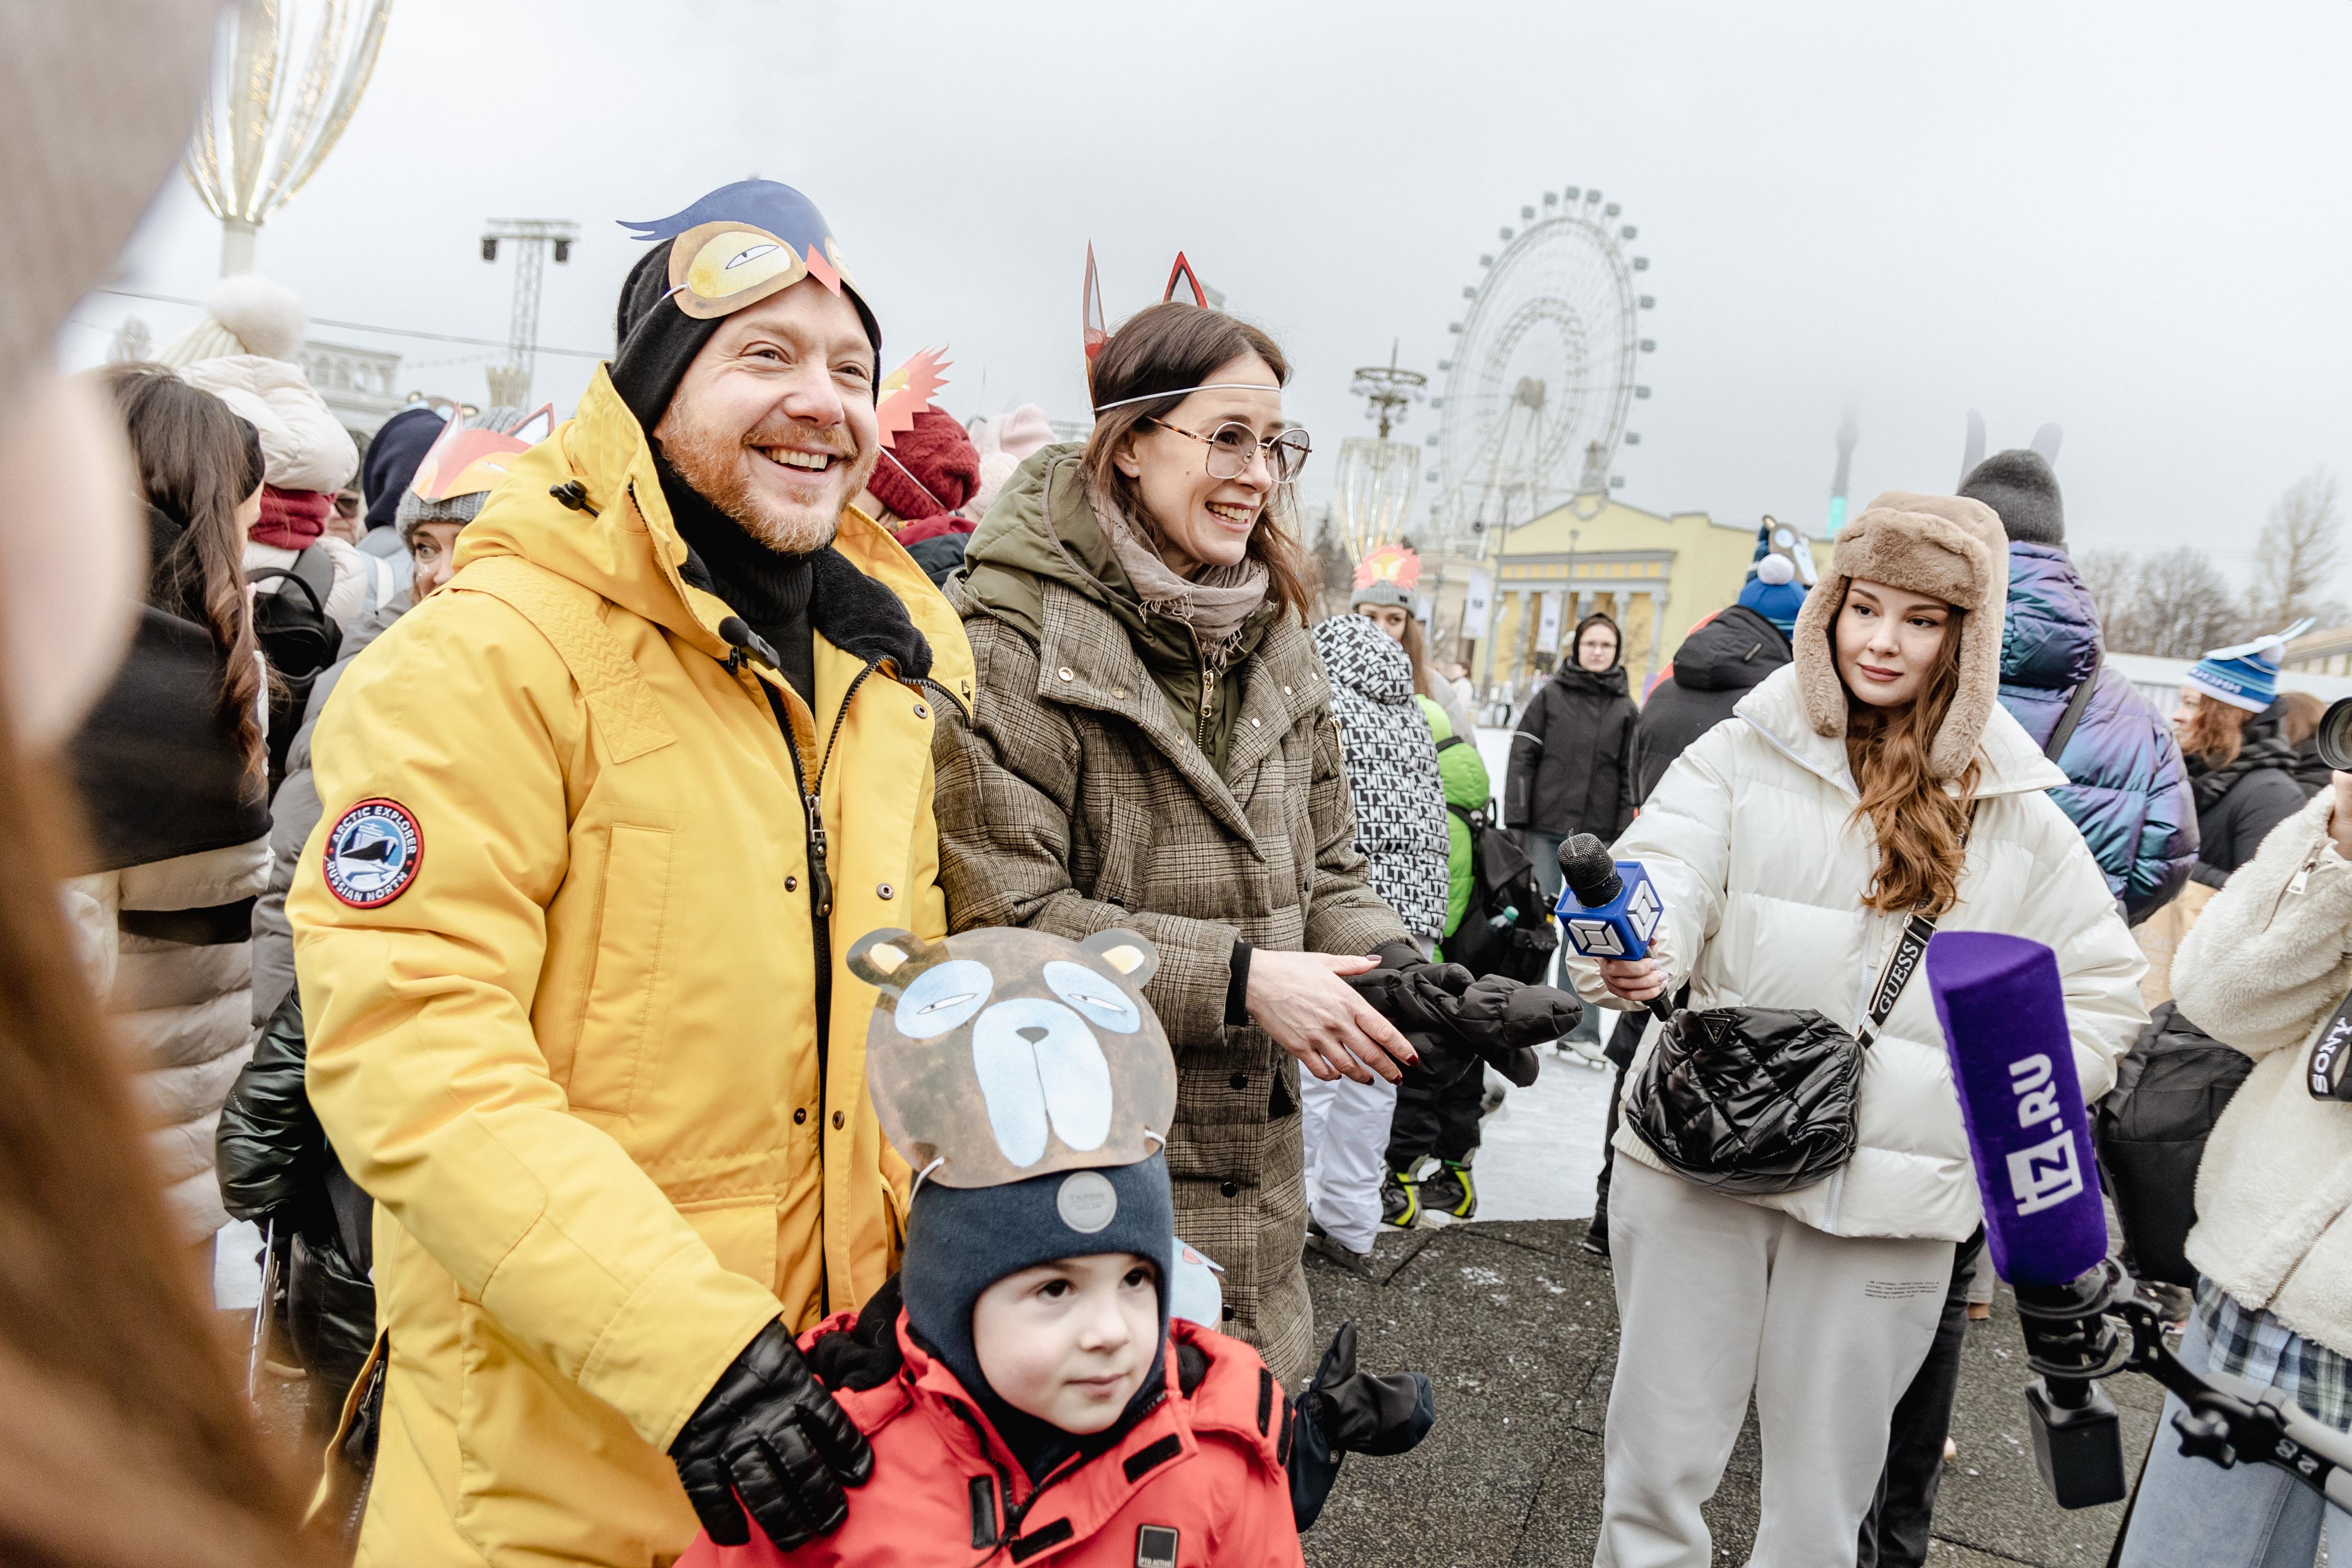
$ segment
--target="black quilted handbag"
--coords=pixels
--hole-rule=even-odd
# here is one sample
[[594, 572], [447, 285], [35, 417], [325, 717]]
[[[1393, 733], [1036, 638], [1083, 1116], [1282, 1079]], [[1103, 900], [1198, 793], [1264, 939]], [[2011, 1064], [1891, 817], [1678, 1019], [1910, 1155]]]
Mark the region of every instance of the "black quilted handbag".
[[1760, 1194], [1792, 1191], [1826, 1178], [1849, 1162], [1858, 1142], [1857, 1116], [1864, 1053], [1922, 958], [1936, 923], [1916, 914], [1906, 922], [1872, 996], [1868, 1022], [1858, 1037], [1816, 1011], [1746, 1006], [1675, 1013], [1636, 1077], [1624, 1110], [1628, 1124], [1672, 1171], [1695, 1184], [1733, 1194]]

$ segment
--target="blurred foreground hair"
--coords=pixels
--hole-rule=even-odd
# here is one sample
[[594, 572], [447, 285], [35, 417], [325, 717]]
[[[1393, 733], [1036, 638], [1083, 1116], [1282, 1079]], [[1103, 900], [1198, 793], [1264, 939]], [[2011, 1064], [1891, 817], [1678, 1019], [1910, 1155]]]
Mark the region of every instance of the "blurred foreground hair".
[[17, 753], [7, 713], [0, 710], [0, 1563], [79, 1567], [262, 1568], [296, 1562], [300, 1499], [243, 1405], [233, 1353], [212, 1321], [195, 1254], [169, 1225], [121, 1060], [77, 963], [58, 890], [70, 846], [59, 842], [68, 809], [43, 769]]

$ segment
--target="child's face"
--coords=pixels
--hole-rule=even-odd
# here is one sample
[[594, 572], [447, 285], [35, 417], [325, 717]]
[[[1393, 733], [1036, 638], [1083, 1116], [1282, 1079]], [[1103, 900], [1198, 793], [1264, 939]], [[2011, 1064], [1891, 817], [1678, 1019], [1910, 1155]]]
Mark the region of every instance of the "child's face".
[[1022, 1270], [992, 1283], [974, 1302], [972, 1338], [981, 1369], [998, 1395], [1015, 1409], [1077, 1436], [1100, 1432], [1117, 1420], [1142, 1382], [1156, 1352], [1160, 1317], [1156, 1268], [1150, 1259], [1123, 1252], [1067, 1258]]

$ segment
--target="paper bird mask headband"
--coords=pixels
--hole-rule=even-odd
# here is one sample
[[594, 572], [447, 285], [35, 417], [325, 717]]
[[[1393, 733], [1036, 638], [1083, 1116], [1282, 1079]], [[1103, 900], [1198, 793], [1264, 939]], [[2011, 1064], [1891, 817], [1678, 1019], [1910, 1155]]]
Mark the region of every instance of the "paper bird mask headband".
[[621, 220], [641, 240], [672, 239], [668, 274], [671, 298], [687, 315], [702, 321], [725, 316], [770, 297], [810, 276], [838, 295], [855, 287], [826, 221], [805, 195], [777, 182], [749, 180], [720, 186], [677, 214], [653, 220]]
[[[1089, 389], [1092, 393], [1095, 363], [1110, 341], [1094, 252], [1089, 241], [1082, 293], [1082, 334]], [[1169, 389], [1094, 405], [1093, 411], [1097, 416], [1110, 409], [1204, 390], [1231, 389], [1281, 391], [1280, 385], [1262, 384], [1213, 383], [1189, 387]], [[1210, 309], [1205, 290], [1182, 251], [1179, 252], [1171, 269], [1161, 303], [1173, 302], [1180, 279], [1189, 285], [1196, 308]]]
[[1409, 591], [1416, 587], [1421, 572], [1421, 563], [1416, 551], [1400, 544], [1388, 544], [1373, 551], [1358, 564], [1353, 577], [1353, 588], [1360, 590], [1384, 584]]
[[547, 404], [506, 432], [468, 426], [464, 416], [453, 411], [442, 432], [419, 462], [409, 489], [425, 502], [439, 502], [489, 490], [502, 479], [517, 457], [553, 433], [554, 415], [552, 404]]

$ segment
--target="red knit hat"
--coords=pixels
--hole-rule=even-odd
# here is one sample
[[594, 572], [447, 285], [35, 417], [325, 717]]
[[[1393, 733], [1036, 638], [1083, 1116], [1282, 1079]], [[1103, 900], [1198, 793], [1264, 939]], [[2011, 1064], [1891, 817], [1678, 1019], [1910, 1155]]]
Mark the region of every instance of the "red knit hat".
[[928, 406], [915, 414], [913, 426], [897, 435], [892, 446], [883, 449], [867, 487], [895, 515], [906, 519], [928, 518], [961, 508], [979, 487], [980, 457], [961, 423], [947, 412]]

